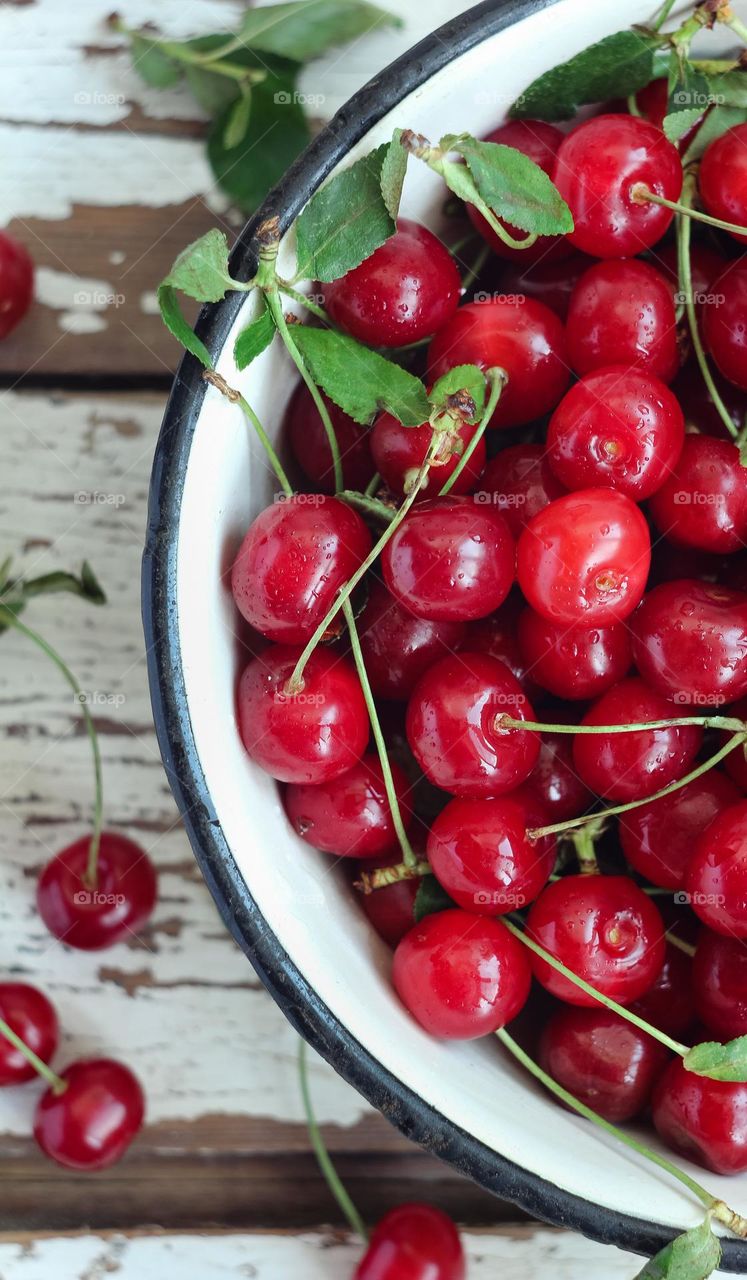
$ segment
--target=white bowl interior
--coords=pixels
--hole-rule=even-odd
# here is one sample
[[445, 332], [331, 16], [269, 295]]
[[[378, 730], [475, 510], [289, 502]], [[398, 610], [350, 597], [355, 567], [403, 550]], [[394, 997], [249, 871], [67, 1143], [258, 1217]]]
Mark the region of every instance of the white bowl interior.
[[[235, 723], [234, 692], [239, 656], [226, 568], [252, 516], [272, 499], [277, 487], [260, 448], [240, 410], [209, 389], [202, 408], [187, 469], [179, 524], [177, 590], [180, 643], [189, 708], [198, 754], [224, 834], [254, 899], [288, 954], [330, 1010], [391, 1073], [456, 1124], [496, 1151], [571, 1193], [636, 1217], [678, 1226], [696, 1223], [703, 1210], [678, 1184], [553, 1103], [491, 1043], [437, 1043], [422, 1033], [400, 1006], [389, 981], [390, 953], [369, 927], [332, 862], [296, 838], [284, 816], [275, 783], [252, 764], [243, 751]], [[394, 125], [411, 127], [432, 138], [466, 129], [479, 135], [497, 124], [512, 100], [537, 74], [621, 25], [649, 19], [655, 0], [630, 0], [623, 13], [617, 0], [565, 0], [499, 33], [457, 59], [403, 101], [351, 152], [348, 163], [390, 137]], [[296, 375], [277, 344], [240, 376], [231, 359], [234, 336], [251, 316], [254, 301], [249, 298], [220, 359], [219, 371], [241, 388], [272, 435], [277, 433]], [[402, 211], [438, 229], [441, 184], [423, 165], [411, 162]], [[722, 1179], [684, 1165], [738, 1209], [747, 1213], [747, 1179]]]

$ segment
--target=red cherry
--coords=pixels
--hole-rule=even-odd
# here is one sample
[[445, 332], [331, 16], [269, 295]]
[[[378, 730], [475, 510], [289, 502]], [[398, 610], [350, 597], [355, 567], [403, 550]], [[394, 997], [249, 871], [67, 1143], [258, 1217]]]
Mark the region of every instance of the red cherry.
[[490, 424], [492, 428], [523, 425], [543, 415], [556, 405], [568, 385], [569, 375], [564, 328], [557, 316], [541, 303], [520, 296], [511, 299], [498, 297], [486, 302], [473, 303], [460, 307], [452, 319], [438, 333], [431, 344], [428, 355], [429, 375], [433, 381], [460, 364], [477, 364], [484, 372], [493, 367], [503, 368], [509, 377]]
[[685, 871], [684, 886], [692, 908], [702, 921], [717, 933], [736, 938], [747, 938], [747, 801], [741, 801], [721, 811], [703, 832], [694, 848], [694, 853]]
[[[663, 965], [665, 953], [664, 926], [659, 912], [649, 897], [627, 876], [571, 875], [549, 884], [531, 907], [527, 921], [527, 930], [534, 939], [565, 966], [605, 995], [622, 1004], [627, 1004], [643, 995], [656, 979]], [[551, 994], [572, 1005], [597, 1008], [598, 1002], [539, 957], [533, 955], [532, 966], [536, 978]]]
[[[639, 113], [657, 127], [662, 129], [665, 116], [669, 113], [669, 80], [665, 77], [653, 81], [636, 93], [635, 97]], [[700, 128], [703, 116], [677, 141], [676, 146], [682, 156], [686, 153], [691, 142]]]
[[81, 950], [98, 950], [128, 939], [137, 934], [152, 913], [157, 897], [157, 880], [154, 866], [145, 851], [133, 841], [117, 833], [104, 831], [101, 836], [98, 857], [96, 886], [91, 889], [86, 878], [91, 837], [84, 837], [66, 847], [46, 864], [37, 883], [37, 908], [46, 927], [53, 935], [68, 945]]
[[122, 1157], [142, 1126], [145, 1110], [143, 1091], [135, 1075], [123, 1064], [107, 1059], [92, 1059], [74, 1063], [60, 1074], [67, 1087], [60, 1095], [50, 1088], [41, 1096], [35, 1113], [34, 1136], [43, 1153], [68, 1169], [93, 1171], [109, 1167]]
[[[301, 469], [316, 491], [332, 495], [336, 489], [332, 456], [323, 422], [309, 390], [303, 382], [297, 385], [286, 410], [283, 430], [287, 434], [292, 452]], [[340, 451], [344, 484], [346, 489], [363, 490], [375, 471], [371, 456], [369, 428], [354, 421], [328, 397], [322, 395], [332, 422]]]
[[671, 1036], [679, 1038], [686, 1032], [693, 1020], [693, 996], [691, 982], [692, 963], [690, 957], [671, 944], [667, 943], [664, 965], [654, 983], [642, 997], [628, 1006], [637, 1015]]
[[[682, 726], [611, 734], [577, 734], [574, 740], [574, 762], [581, 778], [592, 791], [615, 803], [640, 799], [653, 793], [686, 774], [693, 764], [702, 740], [702, 729], [697, 726]], [[632, 677], [624, 680], [596, 700], [581, 721], [581, 725], [604, 725], [633, 724], [673, 718], [673, 706], [638, 678]]]
[[651, 496], [670, 475], [681, 453], [684, 441], [684, 416], [676, 398], [661, 380], [641, 370], [613, 366], [587, 375], [568, 391], [553, 414], [548, 428], [547, 447], [550, 466], [565, 488], [573, 490], [602, 485], [615, 489], [638, 501]]
[[[507, 122], [486, 135], [484, 141], [513, 148], [527, 156], [548, 175], [552, 175], [558, 150], [564, 138], [563, 133], [554, 126], [538, 120], [527, 119]], [[515, 249], [506, 244], [490, 226], [483, 216], [473, 205], [467, 204], [466, 209], [471, 222], [499, 258], [534, 261], [566, 255], [572, 251], [565, 236], [539, 236], [534, 244], [525, 249]], [[514, 238], [520, 240], [527, 234], [504, 220], [498, 220]]]
[[[1, 982], [0, 987], [0, 1017], [42, 1061], [49, 1063], [56, 1052], [59, 1040], [59, 1026], [56, 1011], [46, 996], [36, 988], [28, 984], [17, 982]], [[23, 1054], [17, 1049], [0, 1032], [0, 1087], [19, 1084], [36, 1078], [36, 1071]]]
[[518, 591], [512, 592], [502, 606], [494, 613], [467, 626], [463, 647], [471, 653], [485, 653], [505, 664], [516, 678], [530, 700], [542, 691], [528, 673], [526, 657], [522, 650], [517, 631], [519, 617], [522, 611], [523, 601]]
[[680, 705], [701, 708], [720, 707], [747, 693], [747, 593], [688, 579], [660, 584], [648, 593], [631, 620], [634, 658], [639, 672], [651, 687]]
[[339, 499], [318, 494], [304, 495], [298, 494], [277, 502], [260, 513], [251, 524], [234, 562], [231, 575], [231, 587], [237, 607], [247, 621], [269, 639], [288, 644], [305, 644], [332, 604], [340, 589], [360, 566], [371, 548], [371, 536], [360, 515]]
[[434, 874], [458, 906], [481, 915], [501, 915], [525, 908], [546, 884], [555, 862], [556, 842], [550, 837], [534, 842], [527, 837], [527, 829], [533, 822], [527, 797], [516, 793], [497, 799], [453, 799], [434, 820], [427, 842], [427, 856]]
[[[573, 763], [573, 737], [566, 734], [543, 733], [541, 737], [540, 753], [537, 763], [524, 788], [536, 797], [545, 816], [542, 821], [551, 824], [579, 816], [592, 806], [593, 800], [592, 794], [578, 776]], [[554, 709], [546, 715], [565, 722], [566, 717]], [[542, 711], [538, 715], [543, 718]]]
[[515, 546], [504, 517], [491, 506], [473, 502], [469, 497], [432, 498], [415, 504], [384, 548], [381, 559], [383, 576], [388, 589], [405, 607], [418, 616], [436, 621], [467, 621], [488, 616], [505, 600], [514, 581], [515, 567]]
[[580, 277], [592, 264], [592, 259], [578, 252], [559, 260], [553, 255], [535, 262], [526, 263], [526, 255], [532, 251], [517, 251], [516, 261], [503, 267], [500, 276], [500, 289], [505, 294], [519, 294], [548, 306], [563, 322], [567, 317], [571, 294]]
[[[355, 898], [375, 931], [393, 949], [414, 925], [414, 905], [421, 882], [415, 878], [398, 881], [368, 894], [355, 893]], [[363, 870], [368, 871], [380, 866], [392, 865], [391, 855], [385, 855], [363, 865], [355, 864], [353, 879], [357, 878]]]
[[357, 622], [361, 645], [369, 679], [374, 694], [382, 699], [406, 700], [420, 676], [440, 658], [458, 649], [465, 632], [464, 624], [457, 621], [432, 621], [416, 617], [375, 579], [370, 579], [368, 602]]
[[698, 1016], [716, 1038], [725, 1041], [747, 1034], [747, 947], [743, 941], [703, 929], [700, 934], [692, 964], [692, 981], [695, 1006]]
[[[368, 754], [341, 776], [319, 784], [290, 784], [285, 793], [286, 812], [296, 834], [316, 848], [339, 857], [370, 858], [397, 847], [397, 837], [384, 784], [382, 768], [377, 754]], [[410, 784], [404, 772], [394, 760], [389, 762], [403, 822], [406, 828], [411, 824], [413, 815], [409, 798]]]
[[734, 444], [702, 435], [687, 435], [679, 460], [671, 476], [650, 500], [650, 512], [659, 531], [674, 544], [717, 553], [728, 553], [743, 548], [747, 540], [747, 469], [742, 466], [738, 450]]
[[[706, 147], [702, 157], [698, 177], [699, 192], [707, 212], [718, 219], [743, 226], [747, 225], [747, 123], [733, 126]], [[740, 242], [747, 243], [747, 234], [730, 233]]]
[[34, 286], [34, 268], [32, 259], [25, 246], [5, 232], [0, 232], [0, 339], [6, 337], [25, 315], [32, 302]]
[[402, 939], [394, 953], [393, 978], [396, 991], [406, 1008], [427, 1032], [440, 1038], [466, 1040], [491, 1034], [510, 1021], [520, 1012], [529, 994], [531, 973], [526, 951], [499, 921], [455, 909], [427, 916]]
[[656, 243], [664, 234], [674, 217], [670, 210], [650, 202], [638, 202], [634, 196], [636, 185], [641, 184], [656, 195], [677, 201], [681, 192], [683, 177], [681, 160], [676, 148], [657, 127], [638, 116], [600, 115], [583, 123], [566, 136], [558, 152], [554, 180], [558, 190], [569, 206], [574, 219], [574, 231], [567, 237], [576, 248], [599, 258], [623, 257], [637, 254]]
[[715, 282], [702, 311], [704, 342], [723, 376], [742, 390], [747, 390], [747, 259], [743, 258], [731, 264]]
[[642, 597], [650, 565], [650, 538], [645, 519], [636, 505], [625, 495], [610, 489], [592, 488], [561, 496], [535, 516], [521, 535], [518, 546], [518, 583], [531, 606], [543, 616], [553, 621], [590, 628], [620, 621], [631, 613]]
[[343, 774], [359, 760], [368, 744], [369, 721], [361, 687], [352, 665], [326, 649], [317, 648], [306, 663], [301, 692], [288, 694], [287, 686], [302, 650], [276, 645], [250, 661], [240, 679], [237, 698], [239, 728], [243, 743], [249, 755], [271, 776], [281, 781], [299, 783], [324, 783]]
[[466, 1280], [465, 1260], [458, 1232], [450, 1219], [439, 1210], [426, 1204], [406, 1203], [388, 1212], [380, 1221], [372, 1232], [366, 1252], [355, 1273], [354, 1280]]
[[[687, 423], [698, 428], [699, 432], [722, 439], [732, 439], [714, 403], [697, 362], [689, 359], [678, 373], [672, 385], [672, 390], [685, 411]], [[739, 432], [747, 416], [747, 394], [728, 381], [714, 368], [712, 373], [717, 390], [732, 422]], [[708, 299], [708, 290], [700, 292], [699, 297]]]
[[[414, 482], [428, 451], [433, 435], [432, 427], [427, 423], [417, 427], [405, 427], [391, 414], [382, 412], [377, 419], [371, 433], [371, 449], [375, 466], [386, 484], [396, 495], [402, 496]], [[446, 459], [433, 465], [421, 488], [425, 494], [437, 494], [459, 464], [461, 457], [477, 430], [477, 425], [464, 424], [460, 426], [453, 440], [449, 440]], [[468, 462], [450, 490], [454, 495], [472, 492], [485, 466], [486, 452], [485, 439], [481, 437]]]
[[521, 614], [518, 625], [519, 648], [534, 679], [546, 690], [558, 697], [574, 701], [596, 697], [620, 681], [627, 673], [632, 663], [632, 648], [627, 624], [616, 624], [589, 628], [569, 627], [564, 623], [553, 622], [528, 607]]
[[539, 746], [537, 733], [496, 727], [497, 718], [504, 715], [523, 720], [534, 720], [534, 713], [518, 682], [503, 663], [486, 655], [463, 652], [441, 660], [428, 670], [415, 687], [407, 709], [406, 730], [409, 744], [422, 770], [434, 785], [455, 795], [470, 798], [498, 796], [510, 792], [527, 779], [538, 758]]
[[672, 292], [666, 279], [647, 263], [633, 259], [600, 262], [589, 268], [580, 278], [571, 296], [567, 320], [568, 355], [573, 368], [580, 376], [616, 365], [634, 367], [669, 383], [679, 368], [676, 321]]
[[542, 1068], [569, 1092], [608, 1121], [618, 1124], [631, 1119], [645, 1108], [657, 1077], [665, 1065], [669, 1056], [665, 1048], [646, 1033], [606, 1008], [560, 1008], [542, 1030], [539, 1058]]
[[747, 1084], [716, 1081], [687, 1070], [678, 1056], [671, 1062], [655, 1087], [653, 1098], [653, 1120], [659, 1135], [674, 1150], [714, 1172], [727, 1175], [739, 1173], [747, 1169]]
[[518, 538], [526, 524], [552, 501], [563, 495], [565, 489], [553, 473], [544, 446], [529, 444], [517, 444], [502, 451], [488, 463], [480, 486], [481, 492], [491, 497], [493, 503], [504, 516], [514, 538]]
[[339, 279], [323, 285], [324, 305], [333, 323], [360, 341], [373, 346], [400, 347], [429, 338], [448, 322], [457, 308], [461, 290], [461, 280], [454, 260], [442, 242], [428, 229], [410, 220], [399, 219], [397, 232], [358, 266]]
[[713, 770], [665, 797], [643, 805], [620, 817], [620, 838], [624, 854], [631, 866], [654, 885], [664, 888], [678, 889], [682, 885], [687, 865], [692, 856], [695, 843], [711, 821], [720, 813], [740, 799], [739, 789], [723, 773]]

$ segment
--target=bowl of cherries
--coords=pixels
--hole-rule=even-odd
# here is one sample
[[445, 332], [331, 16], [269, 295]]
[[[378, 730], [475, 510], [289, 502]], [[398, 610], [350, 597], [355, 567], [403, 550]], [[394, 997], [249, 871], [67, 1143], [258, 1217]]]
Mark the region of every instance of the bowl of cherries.
[[[659, 1258], [650, 1274], [690, 1277], [721, 1267], [747, 1273], [747, 867], [747, 23], [726, 3], [627, 6], [634, 28], [619, 31], [615, 4], [486, 2], [428, 38], [361, 91], [324, 130], [250, 222], [232, 253], [218, 230], [185, 249], [158, 291], [164, 321], [187, 349], [167, 411], [154, 467], [143, 587], [152, 694], [161, 750], [195, 850], [225, 921], [296, 1028], [395, 1125], [486, 1186], [545, 1219]], [[193, 331], [180, 312], [180, 292], [207, 304]]]

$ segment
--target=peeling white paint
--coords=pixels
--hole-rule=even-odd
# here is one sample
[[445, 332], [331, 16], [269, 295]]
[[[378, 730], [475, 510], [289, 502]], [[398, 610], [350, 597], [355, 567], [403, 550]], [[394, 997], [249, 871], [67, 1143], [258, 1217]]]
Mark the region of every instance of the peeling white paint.
[[60, 313], [57, 318], [60, 329], [73, 334], [84, 335], [102, 331], [108, 327], [103, 314], [112, 307], [116, 308], [124, 303], [124, 295], [106, 281], [78, 275], [41, 266], [36, 273], [35, 289], [37, 301]]

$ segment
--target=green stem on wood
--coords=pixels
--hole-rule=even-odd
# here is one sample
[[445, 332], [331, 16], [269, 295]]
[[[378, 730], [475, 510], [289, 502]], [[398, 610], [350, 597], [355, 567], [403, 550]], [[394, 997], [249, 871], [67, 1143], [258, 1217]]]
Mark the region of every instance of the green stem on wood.
[[344, 1186], [334, 1166], [321, 1134], [313, 1109], [310, 1092], [306, 1056], [306, 1042], [300, 1039], [298, 1058], [299, 1080], [309, 1136], [318, 1164], [330, 1191], [353, 1231], [361, 1237], [365, 1243], [369, 1238], [363, 1219]]

